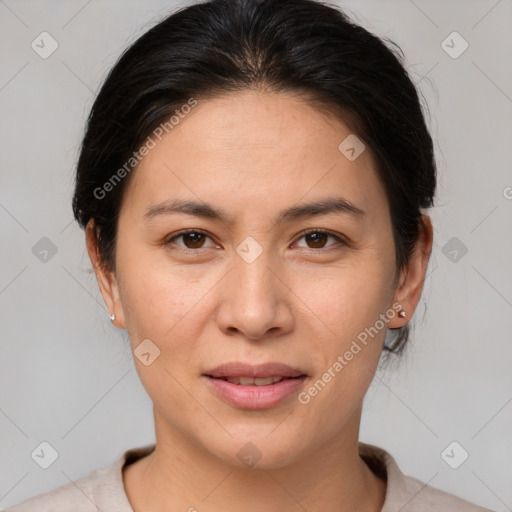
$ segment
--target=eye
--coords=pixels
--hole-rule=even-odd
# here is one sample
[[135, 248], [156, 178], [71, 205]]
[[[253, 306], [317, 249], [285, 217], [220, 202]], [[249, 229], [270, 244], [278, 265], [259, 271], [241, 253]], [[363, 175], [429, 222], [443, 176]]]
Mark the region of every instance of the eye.
[[[208, 234], [200, 230], [194, 229], [188, 229], [173, 235], [164, 241], [164, 245], [176, 245], [185, 251], [194, 252], [198, 249], [208, 248], [205, 245], [205, 239], [212, 239]], [[307, 248], [312, 249], [322, 249], [327, 248], [337, 244], [326, 245], [329, 237], [338, 242], [338, 245], [346, 245], [346, 242], [340, 237], [326, 230], [313, 228], [303, 232], [301, 237], [307, 240]], [[182, 239], [184, 246], [174, 242], [179, 239]], [[217, 247], [214, 243], [211, 247]]]
[[[307, 248], [312, 249], [323, 249], [329, 237], [333, 238], [342, 245], [346, 245], [345, 241], [340, 237], [328, 231], [320, 229], [310, 229], [302, 233], [301, 238], [306, 238], [312, 246], [308, 244]], [[332, 244], [328, 247], [330, 247], [337, 244]]]
[[185, 245], [174, 244], [183, 249], [193, 251], [196, 249], [200, 249], [205, 248], [204, 242], [206, 238], [210, 238], [206, 233], [200, 230], [194, 229], [190, 229], [188, 230], [182, 231], [165, 240], [164, 245], [170, 245], [176, 240], [181, 238]]

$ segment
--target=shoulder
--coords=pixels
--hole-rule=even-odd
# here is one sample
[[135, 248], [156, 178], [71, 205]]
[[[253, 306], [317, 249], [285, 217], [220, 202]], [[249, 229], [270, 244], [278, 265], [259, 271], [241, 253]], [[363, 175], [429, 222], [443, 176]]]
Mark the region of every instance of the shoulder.
[[404, 475], [391, 455], [382, 448], [364, 443], [359, 443], [359, 451], [360, 455], [374, 473], [387, 481], [387, 486], [385, 500], [381, 512], [461, 512], [492, 512], [491, 510], [478, 506], [462, 498], [433, 487], [413, 477]]
[[7, 509], [6, 512], [96, 512], [100, 510], [106, 512], [133, 512], [124, 489], [123, 478], [123, 467], [151, 453], [155, 448], [155, 443], [126, 450], [108, 467], [91, 471], [87, 476], [33, 497]]
[[8, 508], [5, 512], [68, 512], [72, 510], [75, 512], [96, 512], [97, 510], [95, 503], [94, 492], [94, 488], [96, 484], [96, 475], [97, 471], [92, 471], [88, 476], [61, 486], [49, 491], [30, 498], [12, 507]]
[[402, 512], [432, 512], [436, 511], [451, 512], [457, 512], [461, 511], [468, 512], [493, 512], [488, 509], [479, 506], [459, 497], [436, 488], [432, 487], [417, 479], [409, 476], [404, 476], [403, 478], [406, 496], [410, 500], [404, 507]]

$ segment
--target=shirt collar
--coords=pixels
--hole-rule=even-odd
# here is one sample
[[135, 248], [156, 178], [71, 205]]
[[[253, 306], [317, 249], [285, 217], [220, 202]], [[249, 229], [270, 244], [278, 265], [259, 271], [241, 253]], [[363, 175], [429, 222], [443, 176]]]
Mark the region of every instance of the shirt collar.
[[[153, 452], [156, 446], [154, 443], [127, 450], [117, 458], [113, 464], [107, 468], [93, 471], [95, 476], [94, 495], [95, 504], [101, 512], [107, 512], [111, 510], [118, 512], [133, 512], [124, 488], [122, 473], [123, 466], [136, 461]], [[405, 506], [411, 499], [407, 492], [405, 477], [399, 468], [395, 460], [388, 452], [381, 448], [370, 444], [358, 442], [360, 456], [375, 474], [387, 481], [385, 500], [381, 512], [395, 512], [396, 505]]]

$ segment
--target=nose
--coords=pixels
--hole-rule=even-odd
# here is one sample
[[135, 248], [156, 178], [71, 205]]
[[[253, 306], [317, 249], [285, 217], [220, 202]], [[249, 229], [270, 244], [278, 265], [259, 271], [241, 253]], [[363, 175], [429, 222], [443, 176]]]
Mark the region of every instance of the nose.
[[237, 254], [234, 255], [233, 266], [224, 278], [220, 284], [222, 288], [221, 299], [217, 313], [217, 321], [220, 329], [228, 336], [238, 332], [251, 341], [262, 339], [266, 336], [278, 336], [290, 331], [293, 327], [293, 315], [289, 301], [291, 294], [284, 275], [267, 254], [270, 251], [264, 251], [256, 260], [249, 263]]

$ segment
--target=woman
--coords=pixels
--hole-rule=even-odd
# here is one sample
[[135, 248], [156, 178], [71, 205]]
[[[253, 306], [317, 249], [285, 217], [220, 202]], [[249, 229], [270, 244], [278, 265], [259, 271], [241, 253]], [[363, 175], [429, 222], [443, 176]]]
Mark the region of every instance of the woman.
[[128, 331], [138, 374], [154, 406], [156, 444], [128, 450], [109, 467], [8, 509], [12, 511], [172, 511], [280, 510], [398, 512], [487, 510], [403, 475], [389, 452], [358, 441], [362, 403], [383, 351], [400, 353], [408, 341], [408, 325], [420, 299], [434, 234], [426, 209], [434, 204], [436, 172], [432, 141], [425, 124], [417, 93], [396, 52], [334, 8], [312, 0], [214, 0], [179, 10], [148, 31], [127, 50], [109, 74], [93, 106], [79, 157], [73, 206], [76, 220], [85, 229], [87, 249], [114, 326]]

